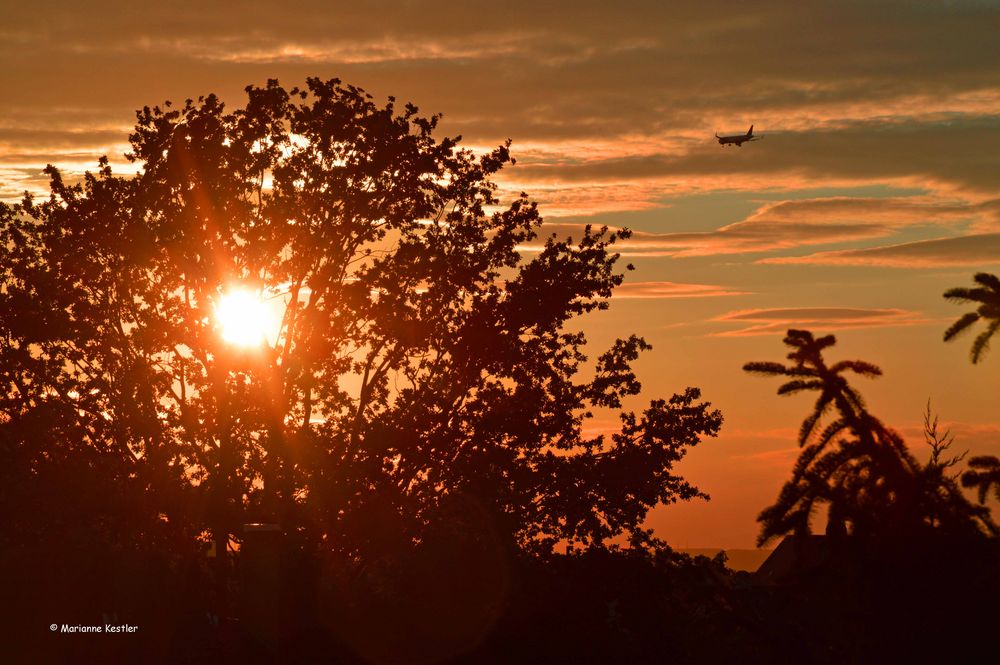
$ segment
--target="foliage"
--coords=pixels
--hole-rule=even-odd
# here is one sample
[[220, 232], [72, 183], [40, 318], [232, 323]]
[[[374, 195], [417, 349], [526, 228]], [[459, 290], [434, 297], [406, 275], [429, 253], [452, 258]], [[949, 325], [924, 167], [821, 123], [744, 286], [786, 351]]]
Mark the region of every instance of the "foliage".
[[966, 487], [977, 487], [979, 503], [984, 503], [991, 490], [994, 498], [1000, 501], [1000, 459], [994, 456], [977, 456], [970, 459], [968, 463], [970, 469], [962, 474], [962, 485]]
[[[123, 537], [191, 540], [208, 529], [236, 533], [240, 523], [278, 521], [302, 541], [368, 560], [419, 541], [427, 527], [448, 512], [448, 496], [469, 496], [508, 546], [545, 552], [561, 541], [583, 549], [621, 537], [645, 538], [641, 525], [651, 506], [702, 495], [671, 469], [690, 447], [718, 431], [723, 418], [691, 388], [633, 414], [621, 405], [641, 387], [629, 366], [648, 345], [636, 336], [619, 340], [587, 371], [584, 335], [572, 328], [575, 317], [604, 308], [621, 279], [611, 247], [629, 232], [586, 229], [578, 240], [549, 237], [530, 261], [518, 249], [536, 236], [542, 218], [524, 193], [502, 204], [493, 176], [512, 161], [507, 144], [480, 155], [459, 147], [459, 138], [434, 139], [438, 116], [422, 117], [413, 105], [379, 104], [357, 87], [312, 78], [305, 89], [249, 86], [247, 106], [228, 113], [216, 96], [139, 110], [129, 156], [140, 168], [134, 177], [113, 174], [106, 160], [79, 184], [69, 184], [50, 166], [51, 196], [0, 209], [0, 311], [1, 450], [5, 485], [25, 488], [5, 498], [4, 519], [18, 519], [18, 502], [32, 492], [72, 503], [98, 486], [119, 494], [120, 502], [100, 493], [103, 516], [120, 509], [132, 517], [116, 527]], [[232, 285], [252, 288], [283, 309], [280, 329], [270, 344], [243, 351], [221, 345], [212, 308]], [[609, 438], [586, 433], [594, 411], [620, 411], [621, 428]], [[87, 488], [49, 479], [66, 467], [86, 468], [96, 479]]]
[[958, 287], [950, 289], [943, 294], [945, 298], [954, 302], [979, 304], [977, 309], [962, 316], [944, 332], [944, 341], [951, 341], [970, 329], [976, 322], [983, 321], [986, 327], [975, 339], [970, 351], [970, 361], [975, 364], [980, 361], [988, 350], [990, 341], [1000, 328], [1000, 277], [987, 273], [977, 273], [973, 279], [978, 286], [970, 288]]
[[[1000, 277], [987, 273], [977, 273], [973, 279], [978, 286], [971, 288], [959, 287], [950, 289], [943, 295], [947, 299], [962, 303], [978, 303], [976, 311], [966, 313], [944, 332], [944, 341], [951, 341], [981, 320], [985, 323], [986, 327], [975, 339], [971, 348], [970, 357], [972, 364], [978, 363], [989, 349], [990, 341], [1000, 328]], [[969, 469], [962, 476], [962, 486], [978, 488], [979, 502], [983, 504], [992, 486], [994, 495], [1000, 501], [1000, 458], [993, 456], [976, 456], [969, 460]]]
[[957, 466], [967, 456], [967, 451], [950, 457], [945, 457], [954, 444], [955, 439], [950, 430], [946, 430], [942, 433], [939, 426], [939, 417], [932, 412], [930, 399], [928, 399], [923, 419], [923, 430], [925, 442], [931, 450], [929, 464], [947, 469]]
[[[792, 350], [787, 357], [793, 363], [753, 362], [744, 365], [745, 372], [789, 378], [778, 390], [779, 396], [814, 390], [820, 394], [811, 414], [803, 422], [799, 435], [800, 454], [790, 479], [783, 487], [775, 504], [761, 512], [762, 530], [759, 539], [761, 544], [786, 533], [810, 533], [810, 519], [819, 505], [828, 506], [829, 534], [841, 533], [850, 525], [852, 534], [864, 538], [892, 535], [912, 535], [929, 528], [960, 533], [978, 533], [981, 528], [994, 533], [996, 529], [986, 512], [967, 503], [954, 480], [944, 472], [951, 465], [939, 457], [948, 444], [935, 439], [937, 452], [927, 465], [921, 465], [908, 450], [901, 437], [868, 411], [861, 395], [843, 376], [848, 371], [867, 377], [881, 376], [880, 368], [860, 360], [841, 361], [828, 366], [822, 354], [837, 342], [833, 335], [816, 338], [809, 331], [789, 330], [784, 341]], [[820, 422], [832, 411], [832, 419], [820, 430]], [[928, 421], [929, 426], [937, 438], [936, 424]]]
[[997, 536], [998, 530], [988, 510], [970, 504], [963, 494], [959, 481], [960, 472], [950, 472], [965, 459], [968, 451], [948, 457], [948, 453], [956, 440], [950, 431], [940, 432], [938, 416], [932, 414], [930, 400], [928, 400], [923, 421], [925, 442], [930, 449], [930, 455], [927, 463], [917, 467], [916, 482], [921, 491], [926, 521], [931, 526], [949, 528], [956, 524], [978, 523], [985, 532]]

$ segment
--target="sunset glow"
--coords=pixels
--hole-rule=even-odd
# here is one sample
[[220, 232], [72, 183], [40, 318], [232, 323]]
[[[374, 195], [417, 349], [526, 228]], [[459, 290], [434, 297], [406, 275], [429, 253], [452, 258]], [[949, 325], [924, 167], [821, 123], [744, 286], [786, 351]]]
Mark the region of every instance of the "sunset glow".
[[268, 334], [274, 327], [274, 318], [264, 302], [255, 293], [246, 289], [238, 288], [229, 291], [221, 296], [215, 307], [215, 316], [224, 341], [238, 347], [251, 348], [266, 343]]
[[[337, 662], [415, 665], [792, 662], [813, 665], [974, 662], [997, 650], [996, 610], [1000, 595], [1000, 0], [558, 2], [176, 3], [91, 3], [42, 12], [30, 3], [6, 2], [0, 27], [0, 265], [0, 559], [4, 564], [3, 662]], [[63, 633], [139, 633], [93, 638]]]
[[[184, 1], [135, 14], [101, 6], [58, 23], [26, 4], [10, 3], [6, 24], [18, 27], [0, 42], [5, 94], [0, 99], [0, 202], [17, 203], [26, 191], [47, 198], [52, 163], [73, 183], [104, 154], [115, 174], [130, 175], [142, 166], [124, 159], [137, 108], [214, 93], [232, 111], [246, 103], [245, 86], [270, 80], [301, 87], [306, 76], [335, 77], [366, 90], [378, 104], [412, 102], [426, 115], [441, 113], [439, 135], [463, 136], [462, 146], [484, 156], [509, 137], [515, 163], [494, 175], [501, 209], [526, 191], [544, 219], [537, 236], [518, 245], [524, 261], [537, 257], [549, 236], [580, 239], [586, 225], [632, 230], [614, 249], [635, 268], [613, 294], [608, 311], [595, 311], [581, 321], [593, 358], [620, 337], [638, 333], [654, 347], [635, 361], [643, 392], [623, 401], [631, 409], [687, 385], [698, 386], [727, 416], [717, 444], [698, 447], [680, 466], [712, 495], [712, 502], [688, 502], [651, 510], [647, 526], [680, 547], [752, 547], [759, 510], [773, 499], [793, 464], [794, 429], [809, 401], [798, 395], [775, 402], [773, 392], [739, 370], [745, 361], [779, 353], [782, 336], [790, 326], [837, 334], [844, 354], [880, 364], [886, 375], [865, 389], [881, 416], [905, 432], [920, 434], [921, 413], [929, 397], [971, 457], [1000, 452], [1000, 422], [995, 407], [1000, 371], [967, 362], [968, 347], [941, 342], [944, 331], [960, 311], [940, 295], [978, 273], [1000, 271], [1000, 62], [996, 47], [997, 3], [962, 0], [944, 3], [828, 3], [812, 0], [802, 3], [633, 3], [627, 9], [598, 4], [584, 11], [571, 4], [506, 3], [503, 12], [520, 20], [483, 25], [486, 4], [400, 3], [389, 11], [360, 5], [349, 12], [333, 5], [277, 11], [267, 17]], [[246, 349], [275, 341], [280, 305], [246, 289], [228, 292], [215, 303], [213, 321], [220, 344]], [[297, 133], [276, 145], [283, 160], [297, 153], [308, 163], [309, 138]], [[712, 137], [745, 131], [752, 123], [760, 141], [726, 150]], [[66, 61], [98, 74], [83, 83], [65, 68]], [[274, 185], [270, 170], [259, 181], [264, 193]]]

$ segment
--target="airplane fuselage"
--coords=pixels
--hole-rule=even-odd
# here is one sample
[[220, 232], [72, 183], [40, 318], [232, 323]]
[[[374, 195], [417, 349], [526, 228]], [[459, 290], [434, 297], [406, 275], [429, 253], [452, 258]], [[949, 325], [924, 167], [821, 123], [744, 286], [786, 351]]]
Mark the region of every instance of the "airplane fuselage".
[[735, 145], [740, 148], [744, 142], [755, 140], [753, 133], [753, 126], [752, 124], [749, 130], [746, 134], [723, 136], [715, 135], [720, 145]]

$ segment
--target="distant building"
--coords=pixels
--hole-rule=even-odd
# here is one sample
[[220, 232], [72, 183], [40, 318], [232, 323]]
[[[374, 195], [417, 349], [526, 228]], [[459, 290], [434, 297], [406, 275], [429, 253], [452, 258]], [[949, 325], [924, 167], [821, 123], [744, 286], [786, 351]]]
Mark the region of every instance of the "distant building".
[[716, 557], [720, 552], [724, 552], [727, 558], [726, 565], [731, 570], [752, 573], [766, 560], [773, 550], [769, 549], [733, 549], [711, 548], [683, 548], [676, 551], [692, 556], [705, 556], [711, 559]]
[[753, 585], [769, 586], [783, 583], [793, 577], [820, 569], [831, 560], [831, 539], [825, 535], [800, 535], [786, 536], [753, 574]]

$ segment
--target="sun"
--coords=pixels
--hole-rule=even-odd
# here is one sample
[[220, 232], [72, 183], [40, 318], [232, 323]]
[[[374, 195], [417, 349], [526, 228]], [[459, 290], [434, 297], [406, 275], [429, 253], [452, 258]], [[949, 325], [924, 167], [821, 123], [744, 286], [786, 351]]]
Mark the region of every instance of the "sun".
[[267, 306], [255, 292], [243, 288], [234, 288], [221, 295], [215, 306], [215, 316], [220, 329], [222, 339], [231, 345], [248, 348], [258, 347], [266, 343], [269, 334], [274, 326], [274, 316]]

